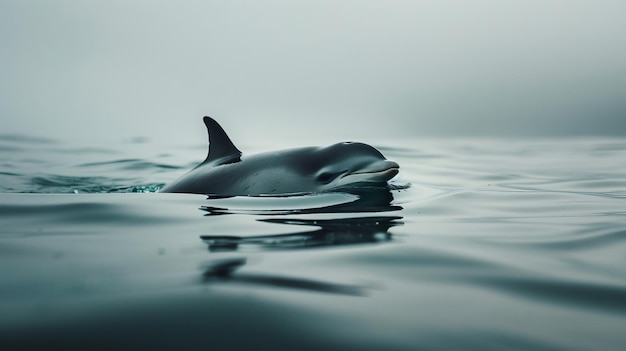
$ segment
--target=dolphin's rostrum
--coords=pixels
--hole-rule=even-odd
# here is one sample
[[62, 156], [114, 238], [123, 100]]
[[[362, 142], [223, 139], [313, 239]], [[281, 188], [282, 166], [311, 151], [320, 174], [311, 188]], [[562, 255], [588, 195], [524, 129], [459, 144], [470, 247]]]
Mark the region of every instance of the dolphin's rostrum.
[[245, 156], [235, 146], [220, 125], [210, 117], [203, 117], [208, 131], [209, 141], [209, 149], [207, 159], [177, 180], [163, 188], [160, 192], [187, 193], [234, 196], [239, 195], [257, 196], [262, 195], [284, 195], [314, 193], [332, 191], [349, 191], [353, 189], [365, 187], [386, 187], [388, 181], [398, 173], [399, 165], [395, 162], [388, 160], [375, 148], [366, 144], [354, 142], [343, 142], [324, 147], [309, 147], [290, 149]]

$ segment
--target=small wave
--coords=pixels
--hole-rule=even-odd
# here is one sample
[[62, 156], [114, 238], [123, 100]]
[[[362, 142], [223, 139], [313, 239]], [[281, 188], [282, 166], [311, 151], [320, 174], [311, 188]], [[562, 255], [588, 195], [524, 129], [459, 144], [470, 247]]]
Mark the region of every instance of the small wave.
[[45, 176], [40, 176], [32, 177], [30, 181], [36, 187], [31, 191], [22, 191], [26, 193], [122, 193], [139, 192], [141, 193], [156, 192], [163, 187], [164, 183], [156, 183], [133, 185], [128, 185], [129, 181], [125, 179], [118, 179], [98, 176], [88, 177], [67, 176], [55, 175], [49, 175]]
[[174, 169], [182, 169], [182, 166], [178, 166], [166, 164], [157, 163], [146, 161], [139, 159], [123, 159], [117, 160], [99, 162], [84, 163], [78, 166], [80, 167], [109, 166], [121, 166], [120, 169], [129, 170], [139, 170], [156, 168], [169, 170]]
[[626, 287], [614, 285], [593, 284], [586, 282], [558, 281], [549, 280], [536, 277], [521, 278], [505, 277], [483, 278], [472, 277], [471, 284], [483, 284], [504, 291], [508, 294], [514, 294], [519, 296], [526, 297], [533, 301], [543, 300], [551, 304], [570, 305], [580, 308], [599, 309], [623, 315], [626, 308]]
[[162, 183], [158, 183], [156, 184], [149, 184], [143, 185], [127, 186], [108, 189], [107, 192], [112, 193], [156, 193], [166, 184]]
[[11, 176], [22, 176], [22, 174], [15, 173], [11, 172], [2, 172], [4, 171], [0, 172], [0, 175]]
[[[588, 232], [587, 230], [579, 234], [566, 236], [557, 238], [548, 238], [536, 239], [532, 242], [525, 244], [529, 245], [542, 247], [551, 249], [572, 250], [587, 250], [592, 248], [613, 246], [626, 241], [626, 230], [615, 230], [595, 232]], [[616, 215], [625, 216], [624, 212]]]
[[77, 148], [56, 148], [49, 151], [56, 153], [66, 155], [88, 155], [111, 154], [119, 154], [119, 152], [111, 149], [102, 148], [94, 147], [81, 147]]
[[63, 176], [59, 176], [51, 175], [49, 176], [33, 177], [31, 182], [35, 185], [39, 185], [49, 187], [69, 186], [73, 186], [77, 184], [94, 184], [99, 182], [103, 182], [107, 178], [103, 177], [85, 177]]
[[0, 152], [13, 152], [20, 151], [21, 149], [21, 148], [14, 146], [0, 145]]
[[[562, 190], [550, 189], [546, 188], [544, 189], [537, 187], [531, 187], [518, 185], [508, 184], [500, 184], [499, 187], [506, 189], [511, 189], [508, 191], [530, 192], [534, 192], [543, 194], [554, 193], [581, 195], [602, 197], [611, 198], [615, 198], [619, 199], [626, 198], [626, 191], [622, 190], [600, 191], [576, 190]], [[497, 191], [503, 192], [501, 189]]]
[[53, 144], [58, 143], [51, 139], [44, 138], [40, 137], [31, 136], [16, 134], [0, 134], [0, 142], [22, 143], [33, 144]]

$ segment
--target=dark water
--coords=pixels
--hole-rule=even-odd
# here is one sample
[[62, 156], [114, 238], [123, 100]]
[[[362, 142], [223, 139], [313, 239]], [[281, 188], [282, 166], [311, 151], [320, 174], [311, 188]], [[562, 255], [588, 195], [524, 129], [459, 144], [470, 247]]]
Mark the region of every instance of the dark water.
[[197, 195], [153, 193], [205, 157], [203, 145], [162, 148], [141, 138], [105, 148], [88, 148], [21, 136], [1, 136], [0, 147], [0, 349], [152, 349], [427, 350], [450, 349], [623, 350], [626, 343], [626, 139], [507, 140], [397, 140], [377, 144], [387, 157], [401, 163], [401, 172], [389, 192], [350, 194], [321, 194], [301, 197], [208, 199]]

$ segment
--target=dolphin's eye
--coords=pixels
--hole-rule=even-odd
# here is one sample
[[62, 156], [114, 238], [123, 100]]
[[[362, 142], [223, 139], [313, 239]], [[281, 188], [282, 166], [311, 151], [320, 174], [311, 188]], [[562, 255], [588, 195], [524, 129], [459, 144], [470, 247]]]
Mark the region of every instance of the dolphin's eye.
[[338, 174], [339, 173], [323, 172], [317, 176], [317, 180], [320, 182], [324, 183], [328, 183], [334, 179]]

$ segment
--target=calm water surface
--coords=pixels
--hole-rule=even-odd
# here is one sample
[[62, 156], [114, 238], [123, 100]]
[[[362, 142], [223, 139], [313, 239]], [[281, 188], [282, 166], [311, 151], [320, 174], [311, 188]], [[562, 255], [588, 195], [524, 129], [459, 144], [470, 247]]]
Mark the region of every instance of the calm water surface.
[[[120, 349], [286, 349], [423, 350], [453, 349], [622, 350], [626, 342], [626, 139], [511, 140], [463, 139], [399, 140], [375, 143], [387, 157], [400, 163], [401, 171], [390, 191], [355, 195], [336, 193], [277, 198], [242, 197], [211, 199], [198, 195], [156, 193], [158, 189], [204, 159], [205, 145], [162, 146], [144, 139], [129, 140], [106, 148], [91, 148], [30, 137], [0, 136], [0, 349]], [[243, 148], [243, 152], [272, 150], [271, 144]]]

